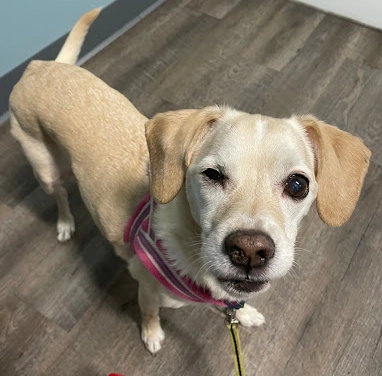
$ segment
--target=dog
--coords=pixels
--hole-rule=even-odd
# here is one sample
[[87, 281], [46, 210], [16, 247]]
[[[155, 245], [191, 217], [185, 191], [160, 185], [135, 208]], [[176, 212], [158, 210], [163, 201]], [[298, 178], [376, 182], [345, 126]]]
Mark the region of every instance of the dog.
[[[270, 281], [285, 275], [293, 263], [295, 242], [299, 224], [315, 200], [321, 220], [331, 226], [340, 226], [350, 218], [359, 197], [371, 154], [361, 139], [308, 115], [280, 119], [242, 112], [229, 107], [212, 106], [201, 109], [188, 109], [158, 114], [149, 120], [134, 107], [129, 100], [89, 72], [74, 65], [88, 29], [101, 10], [97, 9], [84, 15], [73, 28], [56, 60], [31, 62], [10, 95], [10, 119], [12, 135], [18, 140], [42, 188], [56, 198], [58, 209], [57, 233], [59, 242], [69, 240], [73, 235], [75, 227], [63, 181], [71, 172], [76, 178], [82, 198], [99, 229], [113, 246], [117, 255], [127, 260], [130, 273], [139, 282], [138, 299], [142, 317], [141, 336], [148, 350], [154, 354], [160, 350], [164, 337], [159, 318], [159, 307], [180, 307], [192, 303], [171, 290], [150, 272], [132, 245], [136, 241], [131, 236], [136, 209], [149, 193], [144, 205], [150, 205], [149, 220], [151, 227], [146, 229], [165, 252], [181, 283], [186, 279], [195, 287], [208, 293], [213, 302], [242, 302], [268, 288]], [[264, 323], [264, 317], [252, 306], [246, 304], [236, 312], [238, 320], [244, 326], [257, 326]]]

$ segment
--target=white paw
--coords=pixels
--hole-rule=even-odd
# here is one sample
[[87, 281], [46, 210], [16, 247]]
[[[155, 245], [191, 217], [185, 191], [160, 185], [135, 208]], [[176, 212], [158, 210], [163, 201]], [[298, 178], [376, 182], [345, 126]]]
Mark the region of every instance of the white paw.
[[265, 317], [253, 307], [247, 304], [244, 304], [246, 305], [242, 308], [236, 311], [236, 318], [239, 320], [240, 324], [246, 327], [259, 326], [263, 325], [265, 322]]
[[165, 335], [161, 327], [157, 328], [154, 330], [150, 330], [143, 328], [142, 329], [142, 333], [141, 337], [146, 347], [150, 353], [154, 355], [155, 354], [161, 349], [161, 345], [165, 337]]
[[58, 235], [57, 236], [58, 241], [63, 242], [71, 239], [75, 231], [75, 226], [73, 217], [66, 219], [65, 221], [61, 220], [58, 221], [57, 226], [57, 231]]

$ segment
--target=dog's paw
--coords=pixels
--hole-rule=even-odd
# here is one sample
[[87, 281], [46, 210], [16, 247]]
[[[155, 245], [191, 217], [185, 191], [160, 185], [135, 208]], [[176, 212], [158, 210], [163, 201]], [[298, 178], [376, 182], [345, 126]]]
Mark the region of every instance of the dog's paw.
[[63, 242], [64, 242], [71, 239], [75, 231], [75, 225], [73, 217], [72, 217], [65, 220], [59, 220], [57, 223], [57, 237], [58, 241]]
[[239, 320], [240, 324], [246, 327], [259, 326], [263, 325], [265, 322], [265, 317], [253, 307], [247, 304], [245, 304], [245, 306], [237, 311], [236, 314], [236, 318]]
[[142, 328], [142, 332], [141, 337], [148, 351], [153, 355], [154, 355], [161, 349], [161, 345], [165, 337], [165, 335], [162, 329], [162, 328], [157, 326], [154, 330], [152, 329], [146, 328]]

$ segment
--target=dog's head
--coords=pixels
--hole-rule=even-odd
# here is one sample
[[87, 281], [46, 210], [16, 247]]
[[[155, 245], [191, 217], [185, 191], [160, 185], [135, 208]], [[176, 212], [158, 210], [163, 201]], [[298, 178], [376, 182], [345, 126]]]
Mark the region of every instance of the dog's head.
[[[270, 280], [285, 275], [293, 263], [294, 249], [298, 226], [314, 200], [321, 219], [330, 226], [339, 226], [349, 219], [358, 199], [369, 163], [370, 153], [359, 138], [319, 121], [313, 116], [293, 117], [289, 119], [278, 119], [245, 113], [228, 108], [209, 107], [201, 110], [182, 110], [157, 115], [146, 124], [146, 134], [150, 155], [152, 178], [151, 192], [157, 202], [176, 206], [176, 213], [184, 211], [191, 214], [195, 225], [192, 230], [198, 247], [193, 247], [194, 259], [203, 267], [186, 268], [191, 277], [208, 287], [217, 299], [245, 299], [252, 293], [265, 289]], [[177, 215], [175, 226], [191, 228], [189, 224], [182, 223], [181, 216]], [[183, 229], [175, 235], [180, 237], [187, 232]]]

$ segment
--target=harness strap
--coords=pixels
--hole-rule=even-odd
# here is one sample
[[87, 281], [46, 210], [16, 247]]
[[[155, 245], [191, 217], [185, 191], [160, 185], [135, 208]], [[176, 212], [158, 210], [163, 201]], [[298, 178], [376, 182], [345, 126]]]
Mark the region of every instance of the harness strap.
[[201, 286], [196, 285], [188, 276], [183, 275], [180, 271], [175, 268], [174, 263], [169, 256], [160, 239], [157, 238], [153, 230], [152, 223], [153, 214], [157, 205], [148, 193], [139, 204], [129, 221], [125, 230], [124, 241], [130, 243], [131, 249], [139, 258], [148, 271], [165, 287], [174, 294], [183, 299], [194, 302], [201, 303], [208, 303], [220, 306], [236, 306], [242, 302], [228, 302], [213, 298], [209, 290]]

